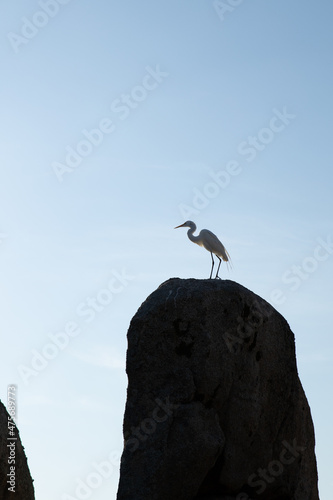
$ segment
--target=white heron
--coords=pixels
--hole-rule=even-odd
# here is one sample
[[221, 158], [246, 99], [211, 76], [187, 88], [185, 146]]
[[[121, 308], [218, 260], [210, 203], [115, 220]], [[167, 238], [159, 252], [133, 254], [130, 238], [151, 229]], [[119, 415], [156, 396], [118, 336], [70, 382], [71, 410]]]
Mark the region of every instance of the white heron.
[[221, 279], [218, 275], [219, 270], [221, 263], [221, 257], [225, 262], [230, 263], [230, 257], [224, 246], [214, 233], [206, 229], [201, 230], [198, 236], [194, 236], [193, 232], [195, 232], [197, 228], [194, 222], [189, 220], [184, 223], [180, 225], [175, 227], [175, 229], [181, 227], [189, 227], [187, 234], [189, 239], [200, 246], [202, 246], [211, 253], [212, 262], [212, 266], [209, 280], [212, 278], [214, 264], [213, 253], [219, 260], [218, 268], [216, 274], [215, 279]]

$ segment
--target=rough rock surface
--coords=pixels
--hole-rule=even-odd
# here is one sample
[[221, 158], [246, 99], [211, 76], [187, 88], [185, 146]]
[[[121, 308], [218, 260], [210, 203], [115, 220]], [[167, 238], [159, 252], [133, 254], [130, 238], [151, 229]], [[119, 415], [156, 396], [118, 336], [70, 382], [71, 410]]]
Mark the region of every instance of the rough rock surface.
[[[20, 500], [35, 500], [33, 483], [28, 466], [26, 457], [17, 428], [12, 429], [11, 425], [12, 421], [10, 419], [10, 428], [8, 428], [8, 423], [9, 415], [3, 403], [0, 400], [0, 500], [7, 500], [11, 499]], [[13, 483], [8, 483], [13, 476], [8, 476], [11, 466], [15, 468], [15, 483], [14, 492], [9, 490]], [[10, 436], [9, 431], [13, 432], [14, 436]], [[15, 463], [11, 462], [14, 458]], [[11, 461], [10, 465], [7, 461]], [[18, 439], [13, 439], [14, 437]]]
[[125, 445], [122, 458], [117, 500], [247, 500], [318, 500], [316, 461], [314, 451], [314, 433], [310, 410], [297, 373], [294, 336], [284, 318], [268, 303], [241, 285], [228, 280], [202, 280], [173, 278], [164, 283], [146, 299], [130, 323], [128, 334], [127, 370], [129, 382], [124, 422]]

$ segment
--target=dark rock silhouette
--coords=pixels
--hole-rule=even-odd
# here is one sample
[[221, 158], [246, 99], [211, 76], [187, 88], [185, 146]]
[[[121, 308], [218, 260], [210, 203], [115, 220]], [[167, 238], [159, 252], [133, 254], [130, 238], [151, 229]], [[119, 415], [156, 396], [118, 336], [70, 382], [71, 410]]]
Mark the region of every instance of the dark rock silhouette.
[[129, 383], [124, 421], [124, 446], [117, 500], [248, 500], [318, 500], [316, 461], [314, 451], [314, 433], [310, 410], [297, 373], [294, 336], [284, 318], [271, 306], [258, 296], [235, 282], [220, 280], [186, 280], [174, 278], [164, 283], [147, 298], [131, 321], [128, 334], [127, 369]]
[[[0, 500], [35, 500], [33, 482], [30, 474], [25, 453], [20, 438], [19, 433], [16, 427], [12, 425], [13, 423], [3, 403], [0, 400]], [[9, 469], [14, 466], [16, 469]], [[8, 427], [8, 422], [10, 423]]]

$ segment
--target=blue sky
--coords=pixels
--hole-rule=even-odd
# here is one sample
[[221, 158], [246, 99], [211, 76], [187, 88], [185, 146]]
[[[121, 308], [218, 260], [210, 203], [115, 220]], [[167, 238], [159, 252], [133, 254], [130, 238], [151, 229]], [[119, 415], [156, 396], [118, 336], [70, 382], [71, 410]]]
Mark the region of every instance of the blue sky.
[[[224, 2], [218, 13], [213, 1], [133, 2], [31, 0], [2, 3], [0, 21], [2, 74], [1, 83], [1, 167], [0, 204], [1, 330], [3, 334], [1, 400], [6, 401], [7, 384], [18, 385], [18, 424], [36, 486], [36, 499], [78, 498], [89, 482], [87, 497], [96, 500], [115, 497], [118, 479], [118, 458], [122, 449], [122, 426], [127, 380], [124, 368], [127, 325], [141, 303], [160, 283], [173, 276], [207, 278], [210, 271], [210, 255], [189, 241], [184, 230], [172, 230], [188, 218], [216, 233], [232, 256], [233, 271], [221, 270], [221, 275], [241, 283], [273, 304], [286, 318], [295, 334], [299, 373], [310, 404], [315, 425], [321, 500], [330, 500], [333, 438], [331, 426], [332, 402], [327, 394], [332, 378], [332, 174], [332, 4], [328, 1], [280, 1]], [[95, 466], [103, 461], [113, 465], [113, 471], [99, 483]], [[44, 349], [50, 360], [36, 360]]]

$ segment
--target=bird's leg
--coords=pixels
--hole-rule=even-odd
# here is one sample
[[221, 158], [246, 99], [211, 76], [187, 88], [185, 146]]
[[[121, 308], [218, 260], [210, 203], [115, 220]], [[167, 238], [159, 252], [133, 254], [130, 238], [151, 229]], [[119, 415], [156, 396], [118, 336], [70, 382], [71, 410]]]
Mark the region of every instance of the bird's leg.
[[219, 262], [218, 267], [215, 279], [221, 279], [218, 275], [219, 270], [221, 263], [221, 258], [219, 256], [215, 256], [219, 259]]
[[212, 252], [211, 251], [212, 265], [211, 271], [209, 279], [213, 278], [212, 277], [213, 269], [214, 265], [214, 261]]

